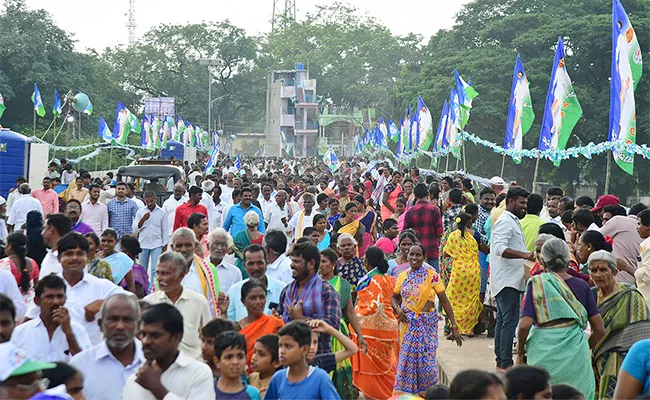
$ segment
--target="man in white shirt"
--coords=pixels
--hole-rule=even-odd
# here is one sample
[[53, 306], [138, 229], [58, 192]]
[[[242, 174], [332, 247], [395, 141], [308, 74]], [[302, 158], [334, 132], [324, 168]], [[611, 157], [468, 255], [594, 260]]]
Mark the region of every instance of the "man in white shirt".
[[279, 190], [276, 194], [274, 204], [268, 206], [264, 212], [264, 220], [267, 225], [267, 231], [272, 230], [280, 230], [284, 233], [286, 231], [288, 224], [292, 217], [291, 208], [286, 201], [287, 197], [287, 193], [283, 190]]
[[89, 188], [89, 193], [87, 198], [83, 201], [81, 219], [85, 224], [89, 225], [98, 236], [100, 236], [104, 230], [108, 228], [108, 211], [106, 205], [100, 202], [99, 199], [101, 192], [100, 186], [92, 184]]
[[234, 173], [226, 173], [226, 185], [220, 185], [222, 193], [221, 194], [221, 200], [227, 204], [234, 204], [232, 196], [232, 193], [234, 189], [233, 181], [234, 181]]
[[27, 214], [31, 211], [39, 211], [43, 217], [44, 215], [43, 209], [40, 201], [30, 195], [31, 189], [28, 183], [24, 183], [19, 188], [21, 196], [18, 198], [10, 209], [7, 223], [9, 232], [20, 230], [22, 226], [27, 220]]
[[201, 185], [201, 188], [203, 192], [199, 204], [205, 206], [208, 212], [207, 217], [208, 217], [209, 229], [212, 229], [213, 226], [216, 226], [214, 206], [214, 202], [212, 198], [212, 192], [215, 185], [213, 181], [209, 180], [204, 180]]
[[201, 348], [200, 329], [211, 320], [210, 312], [207, 300], [203, 295], [183, 287], [182, 281], [186, 273], [186, 260], [180, 253], [172, 252], [166, 252], [161, 255], [157, 268], [157, 275], [160, 290], [147, 296], [142, 300], [153, 305], [163, 303], [172, 305], [183, 315], [183, 334], [179, 349], [186, 355], [195, 359], [201, 359]]
[[162, 208], [167, 214], [168, 218], [168, 231], [170, 238], [173, 232], [173, 225], [175, 213], [176, 209], [181, 205], [187, 202], [189, 198], [186, 194], [185, 186], [181, 183], [175, 183], [173, 190], [173, 194], [169, 198], [164, 201]]
[[39, 317], [17, 326], [13, 333], [11, 341], [35, 358], [41, 361], [52, 362], [68, 362], [71, 357], [91, 347], [89, 338], [83, 326], [72, 320], [68, 311], [64, 306], [66, 299], [66, 285], [62, 278], [56, 275], [49, 275], [39, 280], [35, 288], [34, 302], [40, 309]]
[[148, 360], [142, 366], [137, 373], [129, 377], [122, 393], [122, 399], [152, 400], [157, 399], [203, 399], [214, 398], [214, 386], [212, 373], [209, 366], [182, 353], [179, 349], [184, 327], [182, 314], [173, 306], [168, 304], [156, 304], [145, 311], [142, 317], [139, 333], [143, 346], [144, 357]]
[[285, 233], [279, 230], [266, 231], [268, 232], [264, 238], [264, 244], [267, 254], [268, 263], [266, 273], [266, 275], [277, 280], [287, 284], [291, 283], [293, 280], [291, 266], [291, 259], [285, 255], [287, 248], [288, 240]]
[[9, 213], [13, 205], [21, 196], [20, 190], [19, 189], [22, 184], [26, 183], [26, 179], [23, 177], [18, 177], [16, 180], [16, 187], [11, 190], [8, 195], [7, 200], [7, 213]]
[[224, 218], [226, 217], [225, 211], [227, 208], [228, 204], [224, 202], [221, 198], [222, 191], [221, 186], [217, 184], [214, 187], [212, 193], [212, 199], [214, 206], [212, 215], [214, 216], [211, 220], [210, 224], [214, 223], [214, 225], [210, 225], [210, 232], [217, 228], [222, 227]]
[[45, 244], [49, 249], [47, 254], [41, 263], [41, 267], [39, 273], [39, 279], [40, 279], [52, 273], [59, 274], [62, 272], [62, 267], [59, 261], [57, 248], [59, 239], [71, 231], [72, 223], [71, 219], [66, 215], [58, 213], [59, 214], [51, 214], [47, 219], [42, 234]]
[[15, 278], [11, 272], [3, 269], [0, 269], [0, 293], [5, 297], [4, 301], [10, 301], [13, 305], [13, 310], [10, 309], [10, 305], [0, 305], [0, 343], [4, 343], [2, 338], [5, 327], [5, 321], [9, 320], [5, 318], [4, 311], [11, 312], [12, 316], [11, 320], [21, 322], [25, 315], [26, 307], [24, 299], [17, 286]]
[[134, 219], [132, 228], [140, 243], [142, 250], [139, 257], [139, 262], [147, 272], [149, 277], [149, 291], [155, 280], [156, 267], [159, 255], [166, 249], [169, 239], [169, 229], [168, 214], [156, 204], [156, 196], [154, 191], [146, 191], [144, 194], [144, 199], [146, 206], [138, 210]]
[[304, 193], [301, 197], [303, 204], [303, 210], [294, 214], [287, 226], [287, 231], [292, 232], [295, 240], [301, 238], [304, 228], [313, 226], [313, 218], [316, 213], [313, 209], [315, 202], [314, 196], [309, 193]]
[[143, 354], [141, 342], [135, 338], [140, 312], [140, 308], [137, 297], [125, 294], [117, 294], [108, 298], [102, 306], [100, 324], [105, 339], [96, 345], [74, 356], [70, 361], [70, 365], [83, 372], [86, 377], [83, 391], [87, 399], [118, 400], [122, 398], [122, 392], [129, 376], [134, 375], [146, 361]]
[[267, 183], [262, 185], [261, 189], [261, 193], [262, 197], [260, 201], [261, 209], [263, 214], [266, 215], [267, 211], [277, 202], [272, 198], [272, 187]]
[[209, 257], [206, 260], [211, 268], [215, 266], [219, 280], [220, 292], [219, 297], [222, 302], [226, 294], [232, 285], [243, 279], [241, 271], [234, 265], [224, 260], [227, 251], [232, 245], [232, 239], [228, 232], [221, 228], [217, 228], [208, 234]]
[[496, 297], [497, 311], [495, 333], [495, 353], [497, 357], [497, 368], [506, 369], [513, 366], [512, 347], [519, 316], [519, 312], [521, 305], [521, 295], [525, 291], [526, 281], [525, 260], [534, 261], [534, 253], [527, 251], [523, 231], [519, 220], [525, 216], [527, 199], [530, 193], [519, 185], [509, 189], [506, 196], [506, 208], [492, 228], [490, 269], [491, 267], [490, 286], [491, 293]]
[[7, 226], [5, 218], [6, 218], [7, 202], [5, 198], [1, 196], [0, 197], [0, 242], [5, 243], [6, 243], [8, 234]]

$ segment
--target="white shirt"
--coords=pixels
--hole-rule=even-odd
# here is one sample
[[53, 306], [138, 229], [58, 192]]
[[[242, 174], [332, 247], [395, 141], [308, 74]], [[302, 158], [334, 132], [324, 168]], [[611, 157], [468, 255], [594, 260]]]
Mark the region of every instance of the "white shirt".
[[141, 342], [137, 339], [134, 339], [135, 349], [134, 359], [130, 365], [125, 366], [113, 356], [105, 341], [101, 342], [95, 346], [76, 355], [72, 358], [69, 364], [83, 373], [87, 377], [84, 381], [84, 394], [87, 399], [106, 400], [117, 400], [121, 399], [122, 392], [129, 376], [135, 374], [146, 361], [143, 354]]
[[11, 193], [10, 192], [7, 198], [7, 216], [9, 212], [10, 212], [13, 205], [21, 196], [21, 195], [16, 187]]
[[600, 227], [596, 224], [595, 223], [591, 223], [589, 227], [585, 230], [588, 231], [600, 231]]
[[264, 215], [264, 219], [267, 224], [267, 232], [271, 230], [279, 230], [285, 232], [286, 228], [282, 221], [284, 217], [288, 224], [289, 220], [290, 222], [289, 211], [290, 208], [287, 202], [282, 209], [280, 206], [275, 203], [272, 205], [267, 207], [267, 209], [263, 211]]
[[192, 186], [196, 186], [196, 177], [202, 175], [201, 172], [197, 171], [194, 171], [190, 173], [188, 178], [189, 184], [188, 186], [190, 187]]
[[115, 189], [116, 188], [110, 188], [108, 189], [100, 192], [100, 197], [99, 202], [103, 203], [101, 204], [106, 204], [116, 196]]
[[47, 253], [42, 262], [40, 267], [39, 276], [39, 280], [46, 276], [52, 273], [58, 274], [62, 274], [62, 266], [58, 259], [58, 250], [51, 251], [53, 250], [49, 249], [48, 248]]
[[95, 233], [99, 236], [101, 235], [103, 231], [109, 227], [108, 222], [108, 213], [106, 205], [98, 201], [93, 205], [88, 197], [82, 204], [82, 209], [81, 220], [92, 228]]
[[72, 170], [71, 169], [69, 173], [67, 170], [64, 170], [61, 175], [61, 183], [65, 185], [75, 181], [78, 176], [78, 174], [76, 171]]
[[[85, 316], [85, 306], [97, 300], [104, 300], [113, 295], [119, 293], [131, 294], [121, 289], [123, 288], [106, 279], [98, 278], [88, 273], [84, 273], [82, 280], [78, 282], [75, 286], [70, 286], [65, 278], [62, 274], [56, 274], [63, 278], [66, 285], [66, 293], [67, 299], [65, 305], [69, 312], [72, 320], [82, 325], [86, 330], [92, 344], [95, 345], [102, 341], [103, 335], [100, 329], [97, 321], [101, 318], [100, 311], [95, 315], [95, 319], [91, 321], [86, 321]], [[37, 318], [40, 313], [40, 307], [36, 306], [33, 299], [29, 305], [26, 317], [33, 319]]]
[[[180, 352], [172, 365], [165, 371], [161, 374], [161, 383], [169, 392], [164, 400], [197, 399], [215, 399], [212, 370], [203, 362], [195, 360]], [[153, 394], [141, 386], [135, 381], [136, 377], [134, 374], [129, 377], [122, 393], [122, 399], [129, 400], [133, 399], [144, 400], [156, 400]]]
[[139, 210], [140, 209], [145, 207], [145, 203], [137, 197], [134, 196], [130, 198], [130, 199], [135, 202]]
[[287, 284], [291, 283], [294, 280], [292, 276], [291, 263], [291, 259], [283, 253], [272, 263], [267, 266], [266, 275], [269, 277]]
[[0, 293], [2, 293], [11, 299], [16, 310], [16, 322], [21, 321], [25, 315], [26, 309], [27, 307], [24, 299], [18, 288], [16, 280], [12, 273], [8, 270], [0, 269]]
[[[271, 207], [276, 204], [276, 202], [272, 196], [269, 200], [265, 200], [262, 196], [261, 200], [258, 200], [260, 204], [263, 215], [267, 215], [266, 214]], [[265, 220], [266, 222], [266, 217]]]
[[[47, 362], [68, 362], [72, 356], [69, 350], [69, 345], [67, 339], [60, 326], [56, 328], [50, 340], [50, 338], [46, 327], [40, 316], [34, 319], [17, 326], [12, 334], [11, 341], [13, 343], [25, 351], [37, 360]], [[72, 320], [70, 324], [78, 345], [83, 350], [88, 349], [92, 347], [87, 333], [83, 326]]]
[[212, 196], [207, 193], [203, 192], [205, 193], [202, 193], [202, 198], [200, 202], [198, 203], [206, 207], [208, 214], [207, 216], [209, 225], [209, 229], [212, 230], [215, 223], [214, 218], [215, 213], [214, 209], [215, 207], [214, 202], [212, 198]]
[[234, 187], [231, 188], [226, 185], [220, 185], [222, 190], [220, 197], [222, 201], [228, 204], [232, 204], [233, 200], [232, 199], [232, 192], [234, 191]]
[[14, 226], [14, 230], [18, 231], [26, 221], [27, 215], [31, 211], [39, 211], [44, 218], [43, 208], [40, 201], [28, 194], [23, 194], [20, 198], [15, 201], [9, 213], [7, 223]]
[[509, 259], [501, 257], [506, 249], [510, 249], [523, 252], [527, 252], [524, 236], [519, 219], [513, 214], [505, 209], [492, 228], [491, 240], [490, 277], [491, 292], [495, 296], [503, 289], [507, 287], [513, 288], [523, 293], [526, 287], [525, 266], [525, 259]]
[[[224, 260], [216, 267], [217, 274], [219, 279], [220, 292], [227, 293], [232, 285], [242, 280], [243, 278], [241, 271], [234, 265]], [[209, 256], [205, 261], [210, 263]]]
[[168, 230], [170, 237], [173, 232], [173, 225], [176, 208], [177, 208], [184, 203], [188, 201], [189, 197], [185, 194], [177, 201], [173, 195], [168, 198], [163, 204], [162, 209], [167, 213], [168, 217]]
[[195, 261], [193, 261], [188, 272], [184, 278], [183, 277], [182, 283], [183, 287], [189, 289], [198, 293], [204, 296], [204, 292], [201, 283]]
[[[304, 210], [297, 212], [289, 222], [287, 227], [287, 231], [293, 231], [293, 238], [297, 239], [301, 238], [304, 228], [313, 226], [313, 217], [318, 214], [316, 210], [312, 208], [311, 215], [307, 216]], [[301, 222], [301, 216], [303, 217]]]
[[[148, 207], [140, 208], [136, 213], [132, 226], [133, 233], [136, 235], [142, 249], [153, 249], [161, 247], [165, 245], [169, 242], [169, 231], [168, 214], [156, 204], [154, 210], [150, 211]], [[138, 228], [139, 223], [143, 216], [150, 212], [149, 218], [143, 223], [141, 228]]]
[[[212, 214], [213, 218], [209, 221], [210, 225], [210, 231], [212, 231], [218, 227], [222, 227], [226, 215], [224, 211], [227, 207], [226, 203], [220, 200], [220, 203], [214, 206]], [[213, 203], [214, 205], [214, 200]]]
[[161, 290], [144, 297], [142, 300], [153, 305], [163, 303], [172, 305], [180, 312], [183, 317], [183, 334], [179, 348], [184, 354], [192, 358], [197, 359], [201, 359], [201, 348], [202, 342], [200, 338], [200, 331], [211, 319], [210, 309], [207, 300], [203, 295], [184, 288], [177, 302], [173, 303], [166, 293]]

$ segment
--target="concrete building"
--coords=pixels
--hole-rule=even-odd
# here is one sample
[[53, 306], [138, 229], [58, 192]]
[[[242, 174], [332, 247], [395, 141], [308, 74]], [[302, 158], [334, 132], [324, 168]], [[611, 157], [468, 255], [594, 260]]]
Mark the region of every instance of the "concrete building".
[[293, 156], [300, 157], [315, 156], [317, 151], [319, 127], [318, 122], [320, 96], [316, 96], [316, 80], [310, 78], [302, 63], [298, 63], [295, 70], [289, 70], [269, 71], [268, 76], [266, 111], [265, 137], [266, 151], [267, 156], [286, 156], [281, 149], [283, 132], [288, 143], [293, 145]]

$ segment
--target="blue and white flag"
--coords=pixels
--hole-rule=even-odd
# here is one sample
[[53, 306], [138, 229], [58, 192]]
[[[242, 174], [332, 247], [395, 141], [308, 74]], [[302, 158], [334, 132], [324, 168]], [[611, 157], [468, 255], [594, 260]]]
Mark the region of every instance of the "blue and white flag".
[[[397, 159], [400, 159], [403, 153], [403, 144], [401, 131], [398, 136], [397, 143], [397, 145], [395, 155]], [[404, 127], [404, 121], [401, 116], [400, 119], [400, 127]]]
[[399, 137], [399, 133], [400, 131], [398, 127], [389, 119], [388, 120], [388, 138], [394, 142], [397, 142]]
[[448, 106], [448, 102], [449, 101], [445, 100], [441, 113], [436, 135], [436, 139], [434, 143], [434, 151], [438, 152], [444, 150], [448, 144], [446, 140], [446, 136], [449, 113]]
[[235, 166], [239, 172], [241, 169], [241, 156], [239, 152], [238, 153], [235, 162]]
[[207, 162], [203, 173], [210, 174], [213, 172], [218, 156], [220, 150], [220, 146], [216, 145], [213, 149]]
[[415, 113], [417, 121], [417, 134], [416, 147], [422, 150], [428, 150], [434, 140], [433, 136], [432, 117], [428, 108], [421, 97], [418, 95], [418, 111]]
[[388, 147], [388, 143], [389, 133], [388, 128], [385, 123], [382, 116], [380, 116], [378, 125], [379, 137], [379, 141], [378, 145], [383, 148], [387, 148]]
[[[521, 152], [523, 144], [523, 137], [528, 131], [532, 125], [534, 120], [534, 113], [530, 93], [528, 80], [518, 53], [514, 70], [509, 107], [505, 139], [504, 140], [504, 148], [507, 149], [513, 148]], [[522, 161], [520, 156], [513, 156], [513, 161], [518, 164]]]
[[153, 145], [151, 139], [151, 125], [150, 118], [145, 114], [143, 117], [142, 123], [141, 142], [141, 146], [147, 149], [152, 149]]
[[61, 116], [62, 110], [61, 100], [58, 92], [56, 88], [54, 90], [54, 102], [53, 113], [57, 118]]
[[332, 148], [333, 147], [329, 147], [327, 151], [324, 155], [323, 157], [323, 161], [329, 169], [333, 172], [335, 172], [340, 166], [340, 164], [338, 158]]
[[113, 134], [108, 127], [103, 117], [100, 117], [99, 123], [98, 134], [99, 138], [104, 140], [105, 142], [110, 143], [113, 141]]
[[32, 99], [34, 106], [34, 110], [39, 117], [43, 117], [46, 113], [39, 89], [36, 82], [34, 84], [34, 89], [32, 97]]

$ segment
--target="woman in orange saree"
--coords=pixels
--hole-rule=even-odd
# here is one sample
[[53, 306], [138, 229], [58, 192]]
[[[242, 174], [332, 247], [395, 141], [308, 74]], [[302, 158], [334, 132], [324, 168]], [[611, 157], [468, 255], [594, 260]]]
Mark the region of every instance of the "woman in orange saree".
[[382, 198], [381, 203], [381, 213], [382, 221], [392, 217], [396, 210], [395, 210], [397, 198], [401, 195], [403, 191], [401, 186], [402, 178], [402, 174], [399, 170], [395, 170], [392, 175], [390, 183], [386, 184], [383, 190]]
[[[383, 251], [377, 247], [373, 246], [367, 249], [365, 259], [365, 266], [370, 272], [359, 281], [357, 289], [357, 304], [355, 309], [367, 347], [367, 351], [361, 351], [352, 357], [353, 377], [354, 385], [369, 399], [388, 399], [392, 394], [397, 368], [397, 360], [399, 348], [398, 335], [398, 322], [391, 305], [392, 294], [396, 279], [386, 274], [388, 267], [388, 263], [384, 256]], [[357, 335], [351, 330], [351, 338], [358, 344]]]

